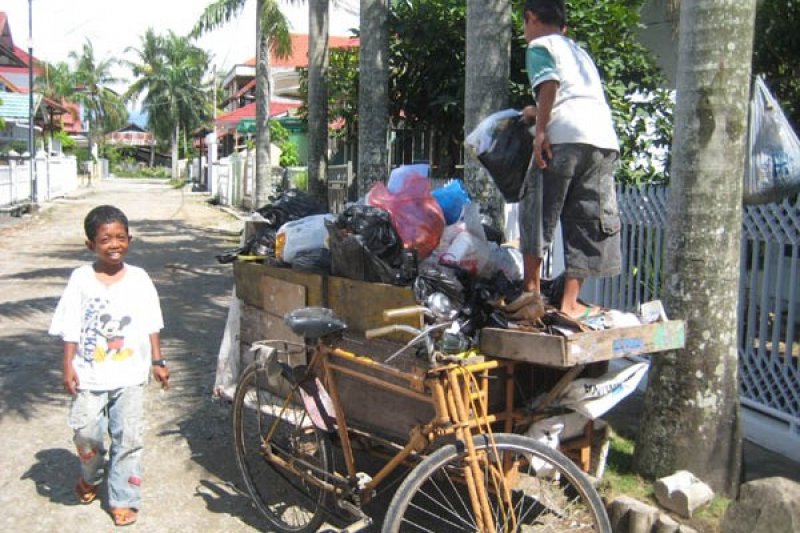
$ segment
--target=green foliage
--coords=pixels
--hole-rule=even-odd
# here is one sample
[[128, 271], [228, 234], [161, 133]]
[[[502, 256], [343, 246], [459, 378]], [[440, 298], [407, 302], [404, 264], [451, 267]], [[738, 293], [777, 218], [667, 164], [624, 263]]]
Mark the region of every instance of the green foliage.
[[192, 131], [211, 116], [211, 100], [209, 96], [210, 84], [203, 80], [208, 62], [208, 54], [185, 38], [170, 31], [165, 35], [159, 35], [148, 29], [142, 37], [139, 49], [134, 49], [138, 61], [126, 61], [127, 66], [132, 70], [135, 80], [126, 92], [125, 96], [128, 101], [144, 95], [142, 102], [148, 113], [148, 126], [159, 140], [168, 141], [175, 135], [176, 128], [185, 131]]
[[88, 148], [84, 147], [76, 148], [75, 153], [76, 159], [78, 163], [83, 163], [91, 161], [91, 154]]
[[270, 129], [270, 136], [271, 142], [279, 146], [284, 143], [289, 142], [289, 132], [287, 128], [277, 120], [269, 120], [268, 122]]
[[296, 166], [300, 165], [299, 152], [297, 146], [290, 141], [290, 135], [288, 129], [283, 126], [278, 120], [269, 120], [270, 134], [270, 142], [281, 148], [281, 155], [279, 165], [284, 168], [292, 166]]
[[290, 188], [296, 188], [303, 191], [308, 191], [308, 175], [307, 170], [299, 173], [294, 174], [289, 185]]
[[52, 133], [53, 137], [57, 139], [61, 143], [62, 152], [69, 154], [74, 153], [76, 149], [77, 145], [75, 139], [62, 130], [59, 130]]
[[800, 18], [800, 3], [796, 0], [764, 0], [757, 3], [755, 35], [752, 74], [763, 74], [770, 88], [774, 92], [787, 116], [797, 132], [800, 125], [800, 40], [797, 33], [797, 22]]
[[77, 89], [73, 93], [72, 98], [81, 104], [87, 129], [93, 142], [100, 142], [103, 134], [119, 128], [127, 121], [128, 115], [123, 99], [109, 87], [120, 80], [114, 77], [111, 71], [117, 61], [112, 58], [98, 60], [95, 56], [93, 47], [91, 42], [87, 40], [79, 53], [74, 51], [70, 52], [69, 56], [75, 62], [71, 79]]
[[140, 177], [163, 179], [170, 179], [171, 175], [171, 169], [166, 167], [131, 166], [127, 168], [123, 167], [119, 167], [112, 170], [116, 177], [129, 178], [142, 178]]
[[390, 113], [395, 124], [407, 128], [422, 128], [434, 131], [438, 136], [433, 157], [441, 177], [451, 176], [463, 142], [464, 104], [466, 3], [450, 0], [431, 0], [424, 2], [403, 0], [395, 3], [389, 17], [390, 35], [389, 53], [390, 75], [389, 79]]
[[[357, 128], [359, 81], [359, 47], [347, 47], [345, 48], [333, 48], [329, 50], [329, 65], [327, 78], [329, 122], [341, 122], [341, 126], [329, 131], [330, 136], [355, 142], [357, 138]], [[308, 69], [300, 69], [300, 88], [299, 92], [303, 102], [298, 111], [298, 116], [307, 120], [308, 116], [307, 102], [308, 98]]]
[[285, 168], [293, 166], [300, 166], [300, 161], [298, 147], [294, 143], [286, 142], [280, 145], [282, 151], [280, 157], [279, 166]]

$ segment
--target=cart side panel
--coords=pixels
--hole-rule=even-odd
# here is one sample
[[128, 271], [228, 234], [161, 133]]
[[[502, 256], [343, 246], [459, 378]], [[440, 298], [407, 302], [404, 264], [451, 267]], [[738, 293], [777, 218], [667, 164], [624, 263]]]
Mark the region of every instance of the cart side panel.
[[647, 354], [662, 351], [682, 348], [685, 343], [685, 329], [683, 321], [674, 320], [643, 325], [580, 333], [568, 337], [492, 328], [483, 328], [481, 335], [481, 350], [488, 355], [550, 366], [568, 367], [576, 365], [609, 360], [622, 357]]
[[234, 262], [234, 276], [237, 296], [247, 304], [256, 307], [263, 308], [264, 298], [263, 288], [261, 282], [262, 278], [268, 277], [300, 285], [306, 288], [306, 302], [302, 305], [315, 306], [327, 306], [327, 296], [325, 290], [325, 277], [317, 274], [296, 271], [289, 268], [272, 267], [260, 264], [244, 262]]
[[539, 333], [518, 331], [494, 328], [482, 328], [480, 336], [480, 349], [482, 353], [496, 357], [535, 363], [548, 366], [555, 366], [562, 367], [566, 365], [565, 343], [563, 337]]
[[[379, 283], [359, 281], [335, 276], [329, 276], [327, 292], [329, 306], [336, 315], [342, 318], [347, 322], [349, 330], [362, 334], [369, 329], [381, 327], [391, 323], [396, 324], [406, 324], [415, 327], [421, 327], [421, 317], [409, 317], [394, 319], [390, 322], [386, 322], [383, 318], [384, 310], [416, 305], [412, 289], [408, 287], [402, 287]], [[409, 336], [388, 337], [398, 341], [407, 341]]]

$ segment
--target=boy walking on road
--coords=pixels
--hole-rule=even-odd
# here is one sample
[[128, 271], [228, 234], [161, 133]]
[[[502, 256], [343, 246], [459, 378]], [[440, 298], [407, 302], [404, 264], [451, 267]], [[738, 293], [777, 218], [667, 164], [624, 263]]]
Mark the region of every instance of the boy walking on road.
[[151, 372], [164, 388], [168, 388], [169, 372], [161, 355], [159, 332], [164, 326], [158, 295], [149, 275], [143, 269], [124, 263], [131, 239], [126, 215], [116, 207], [105, 205], [92, 209], [84, 220], [87, 247], [97, 256], [94, 263], [81, 266], [73, 271], [53, 317], [49, 333], [62, 337], [64, 344], [63, 381], [65, 389], [73, 396], [69, 417], [81, 464], [81, 475], [75, 489], [80, 503], [87, 504], [95, 500], [103, 475], [106, 451], [104, 443], [105, 434], [110, 433], [111, 443], [107, 473], [108, 503], [115, 525], [120, 526], [135, 523], [141, 498], [143, 440], [144, 425], [143, 414], [144, 387]]
[[541, 307], [540, 272], [543, 254], [553, 240], [555, 228], [560, 218], [565, 246], [565, 285], [560, 311], [580, 320], [597, 313], [597, 308], [584, 305], [578, 299], [583, 280], [590, 276], [614, 276], [621, 270], [620, 224], [612, 171], [620, 149], [597, 69], [588, 54], [562, 33], [567, 21], [564, 0], [526, 0], [524, 7], [524, 31], [527, 42], [526, 67], [536, 102], [536, 126], [534, 142], [534, 158], [525, 180], [520, 207], [520, 237], [524, 263], [524, 287], [531, 305]]

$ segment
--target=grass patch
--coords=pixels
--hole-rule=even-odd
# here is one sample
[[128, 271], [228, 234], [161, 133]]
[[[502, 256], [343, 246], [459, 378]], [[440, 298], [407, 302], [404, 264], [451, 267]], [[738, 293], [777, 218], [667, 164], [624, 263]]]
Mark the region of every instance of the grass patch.
[[[643, 478], [634, 473], [632, 467], [635, 444], [634, 440], [612, 433], [604, 476], [597, 489], [606, 501], [611, 501], [617, 497], [623, 495], [631, 497], [658, 508], [665, 512], [657, 503], [654, 493], [652, 481]], [[681, 518], [669, 513], [673, 519], [689, 526], [702, 533], [714, 533], [720, 531], [720, 525], [731, 500], [720, 496], [715, 496], [710, 503], [697, 510], [691, 519]]]
[[603, 496], [610, 500], [622, 495], [633, 497], [649, 503], [655, 503], [652, 484], [634, 473], [632, 466], [635, 441], [616, 434], [612, 434], [606, 465], [605, 475], [598, 489]]

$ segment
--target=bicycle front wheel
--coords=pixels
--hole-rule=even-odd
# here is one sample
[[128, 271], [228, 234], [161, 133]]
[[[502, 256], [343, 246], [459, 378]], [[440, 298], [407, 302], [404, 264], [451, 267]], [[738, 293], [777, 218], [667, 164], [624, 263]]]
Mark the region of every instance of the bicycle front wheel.
[[[544, 532], [611, 532], [611, 527], [600, 497], [577, 466], [562, 454], [525, 436], [509, 434], [494, 434], [494, 446], [488, 434], [473, 437], [482, 480], [475, 493], [471, 494], [465, 481], [465, 471], [468, 467], [466, 447], [462, 443], [448, 444], [427, 457], [411, 472], [398, 489], [388, 509], [382, 531], [388, 533], [421, 531]], [[482, 513], [476, 511], [473, 501], [479, 501], [481, 494], [485, 495]]]
[[[310, 474], [314, 471], [329, 472], [332, 460], [330, 439], [314, 426], [302, 403], [291, 403], [284, 409], [285, 397], [271, 392], [265, 367], [253, 362], [241, 375], [234, 398], [233, 419], [236, 459], [248, 492], [260, 513], [279, 531], [294, 532], [316, 531], [324, 520], [325, 491], [305, 481], [298, 475], [268, 460], [265, 454], [267, 447], [278, 457], [295, 461], [297, 468]], [[271, 430], [270, 441], [266, 441], [267, 435]]]

